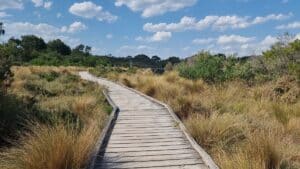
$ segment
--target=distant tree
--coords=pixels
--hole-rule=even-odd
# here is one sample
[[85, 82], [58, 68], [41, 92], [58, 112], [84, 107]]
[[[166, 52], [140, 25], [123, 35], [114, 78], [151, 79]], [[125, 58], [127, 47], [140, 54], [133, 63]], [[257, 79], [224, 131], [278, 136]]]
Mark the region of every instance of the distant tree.
[[73, 51], [78, 52], [84, 52], [85, 46], [86, 45], [81, 44], [77, 46], [73, 49]]
[[86, 54], [90, 54], [91, 50], [92, 52], [92, 47], [88, 46], [87, 47], [86, 45], [84, 50]]
[[157, 56], [152, 56], [151, 59], [153, 61], [156, 63], [160, 62], [161, 60], [161, 58]]
[[173, 65], [181, 62], [180, 58], [173, 56], [171, 57], [170, 57], [164, 61], [168, 62], [167, 63], [169, 62], [173, 64]]
[[222, 53], [219, 53], [214, 56], [219, 57], [225, 59], [226, 59], [226, 55]]
[[18, 46], [22, 45], [21, 44], [21, 40], [13, 37], [11, 37], [8, 41], [8, 43], [14, 43]]
[[138, 54], [140, 55], [137, 55], [133, 58], [136, 60], [145, 61], [149, 61], [150, 59], [147, 55], [143, 54]]
[[61, 54], [62, 55], [70, 55], [71, 53], [71, 48], [59, 39], [55, 39], [57, 40], [49, 41], [47, 45], [47, 46], [51, 51], [55, 51]]
[[47, 48], [47, 46], [43, 39], [34, 35], [25, 35], [27, 36], [22, 36], [21, 39], [21, 45], [24, 49], [25, 50], [33, 51], [34, 50], [39, 51], [43, 50]]

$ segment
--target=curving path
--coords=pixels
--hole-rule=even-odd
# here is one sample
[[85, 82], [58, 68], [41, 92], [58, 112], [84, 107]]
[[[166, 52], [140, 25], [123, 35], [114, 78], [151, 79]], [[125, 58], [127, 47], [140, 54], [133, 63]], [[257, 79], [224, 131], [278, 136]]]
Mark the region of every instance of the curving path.
[[108, 93], [113, 102], [118, 106], [120, 111], [107, 144], [103, 153], [103, 157], [97, 159], [93, 168], [98, 169], [127, 169], [140, 168], [163, 169], [216, 169], [218, 168], [211, 159], [189, 136], [185, 131], [185, 129], [167, 106], [134, 90], [104, 79], [95, 77], [86, 72], [80, 72], [80, 76], [84, 79], [96, 82], [107, 87], [108, 89]]

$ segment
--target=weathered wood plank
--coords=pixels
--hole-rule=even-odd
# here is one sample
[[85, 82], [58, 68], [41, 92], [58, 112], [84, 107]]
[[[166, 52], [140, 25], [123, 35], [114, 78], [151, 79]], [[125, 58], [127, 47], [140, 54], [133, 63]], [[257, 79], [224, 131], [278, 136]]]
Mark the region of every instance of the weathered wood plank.
[[147, 156], [155, 156], [164, 155], [181, 154], [195, 154], [195, 151], [192, 149], [182, 149], [178, 150], [171, 150], [173, 151], [166, 150], [150, 151], [134, 152], [135, 153], [129, 152], [120, 153], [110, 152], [106, 152], [105, 157], [130, 157]]
[[187, 141], [181, 138], [167, 138], [161, 139], [161, 138], [159, 139], [143, 140], [139, 139], [133, 140], [129, 140], [123, 139], [119, 140], [113, 139], [109, 140], [109, 143], [112, 144], [124, 144], [128, 145], [132, 144], [147, 143], [155, 143], [160, 142], [158, 143], [163, 143], [167, 142], [165, 143], [174, 142], [176, 139], [176, 142], [182, 142]]
[[115, 168], [122, 169], [127, 168], [131, 168], [150, 167], [155, 167], [174, 166], [179, 166], [192, 165], [203, 164], [203, 162], [197, 159], [185, 159], [181, 160], [174, 160], [156, 161], [138, 162], [119, 163], [108, 163], [102, 162], [101, 167], [99, 168], [111, 169]]
[[[120, 110], [118, 118], [115, 124], [107, 144], [106, 148], [99, 152], [104, 152], [96, 163], [96, 169], [102, 169], [125, 168], [130, 169], [134, 168], [169, 169], [208, 169], [208, 165], [202, 160], [207, 158], [201, 158], [198, 150], [186, 135], [186, 133], [179, 125], [180, 121], [178, 122], [167, 106], [137, 92], [110, 81], [100, 78], [98, 79], [86, 73], [82, 73], [84, 78], [108, 87], [109, 94], [114, 103], [118, 106]], [[218, 169], [214, 167], [210, 169]]]
[[122, 148], [139, 147], [155, 147], [160, 146], [158, 147], [163, 146], [170, 146], [185, 145], [189, 143], [182, 141], [177, 141], [175, 142], [160, 142], [144, 143], [140, 143], [128, 144], [124, 144], [112, 143], [108, 145], [108, 147], [113, 148]]
[[108, 163], [110, 162], [114, 163], [113, 162], [121, 163], [119, 162], [136, 162], [159, 161], [174, 160], [191, 159], [197, 159], [197, 155], [195, 154], [169, 154], [167, 155], [146, 156], [130, 157], [106, 157], [102, 160]]

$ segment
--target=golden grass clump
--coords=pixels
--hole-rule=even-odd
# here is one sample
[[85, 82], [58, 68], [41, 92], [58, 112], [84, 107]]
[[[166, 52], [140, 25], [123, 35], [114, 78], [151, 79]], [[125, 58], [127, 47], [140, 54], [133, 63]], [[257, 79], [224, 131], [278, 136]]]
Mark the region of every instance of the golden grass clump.
[[48, 67], [31, 66], [27, 67], [13, 67], [14, 79], [8, 91], [22, 100], [29, 106], [41, 112], [36, 119], [30, 119], [32, 121], [26, 128], [26, 133], [23, 133], [19, 140], [14, 141], [12, 147], [0, 150], [0, 169], [65, 169], [69, 168], [76, 169], [81, 169], [86, 167], [92, 152], [104, 126], [108, 113], [108, 106], [102, 93], [102, 88], [97, 84], [81, 80], [77, 74], [78, 68], [72, 67]]
[[88, 158], [90, 154], [93, 150], [96, 142], [96, 137], [95, 133], [100, 132], [99, 127], [95, 125], [91, 125], [78, 135], [77, 131], [74, 131], [65, 127], [64, 125], [50, 126], [44, 126], [38, 125], [30, 128], [32, 128], [30, 133], [20, 139], [20, 141], [15, 147], [5, 150], [0, 153], [0, 167], [3, 169], [42, 169], [66, 169], [64, 168], [80, 169], [86, 165], [89, 159]]

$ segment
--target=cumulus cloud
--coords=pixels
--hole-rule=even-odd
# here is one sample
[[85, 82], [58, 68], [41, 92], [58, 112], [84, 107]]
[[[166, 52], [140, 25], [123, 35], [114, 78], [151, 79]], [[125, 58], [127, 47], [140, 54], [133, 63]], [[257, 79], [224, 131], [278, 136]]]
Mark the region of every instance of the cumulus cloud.
[[282, 14], [272, 14], [265, 16], [259, 16], [254, 18], [238, 16], [237, 15], [227, 16], [207, 16], [200, 20], [195, 19], [197, 18], [185, 16], [181, 18], [181, 20], [177, 23], [160, 23], [156, 24], [150, 23], [146, 23], [143, 28], [145, 31], [152, 32], [164, 31], [175, 32], [191, 30], [196, 30], [200, 31], [209, 28], [220, 30], [223, 30], [231, 28], [232, 29], [240, 29], [249, 27], [255, 25], [264, 23], [273, 20], [283, 20], [291, 17], [292, 15], [291, 13], [286, 15]]
[[63, 26], [61, 29], [62, 32], [73, 33], [80, 32], [78, 31], [86, 30], [87, 28], [87, 26], [86, 25], [82, 23], [77, 21], [77, 22], [72, 23], [70, 26]]
[[46, 9], [51, 9], [53, 2], [51, 1], [37, 0], [32, 0], [32, 3], [34, 3], [34, 6], [37, 7], [44, 7]]
[[[260, 40], [256, 40], [258, 39], [254, 37], [249, 37], [238, 35], [222, 35], [216, 38], [196, 39], [192, 42], [197, 45], [201, 44], [203, 46], [201, 46], [203, 50], [209, 50], [214, 53], [236, 54], [238, 54], [238, 56], [257, 55], [261, 54], [262, 52], [263, 51], [268, 50], [271, 46], [277, 42], [279, 42], [277, 38], [270, 35], [267, 36]], [[194, 42], [199, 41], [199, 44]]]
[[95, 18], [100, 21], [103, 21], [112, 22], [116, 20], [117, 20], [117, 16], [112, 15], [111, 13], [103, 10], [102, 6], [94, 4], [94, 3], [90, 1], [86, 1], [84, 2], [79, 3], [75, 3], [69, 8], [69, 12], [77, 16], [90, 19]]
[[35, 7], [39, 7], [43, 6], [43, 0], [32, 0], [33, 4], [34, 2]]
[[177, 1], [171, 0], [116, 0], [115, 5], [118, 6], [126, 6], [130, 9], [135, 12], [141, 11], [142, 13], [142, 17], [146, 17], [145, 18], [163, 14], [167, 12], [176, 11], [193, 5], [198, 1], [196, 0], [175, 0]]
[[140, 36], [135, 39], [138, 41], [154, 42], [166, 41], [168, 40], [172, 37], [172, 33], [170, 32], [156, 32], [156, 33], [149, 37], [142, 37]]
[[254, 38], [256, 37], [246, 37], [238, 35], [223, 35], [219, 37], [217, 41], [218, 44], [229, 44], [238, 43], [236, 44], [248, 43], [256, 39]]
[[300, 22], [292, 22], [294, 23], [289, 23], [285, 25], [280, 25], [275, 28], [281, 30], [286, 29], [299, 29], [300, 27]]
[[50, 9], [52, 6], [53, 2], [49, 1], [44, 3], [44, 8], [46, 9]]
[[47, 41], [59, 38], [60, 39], [64, 41], [73, 47], [79, 44], [81, 40], [65, 35], [63, 31], [62, 33], [62, 29], [55, 26], [44, 23], [34, 24], [27, 22], [9, 22], [4, 25], [7, 31], [6, 32], [5, 38], [7, 39], [13, 36], [17, 38], [22, 36], [23, 35], [28, 35], [33, 34], [37, 36], [41, 37]]
[[155, 42], [160, 41], [164, 41], [170, 39], [172, 37], [172, 33], [170, 32], [156, 32], [151, 38], [150, 40]]
[[23, 9], [23, 2], [20, 0], [0, 0], [0, 10], [11, 9]]

